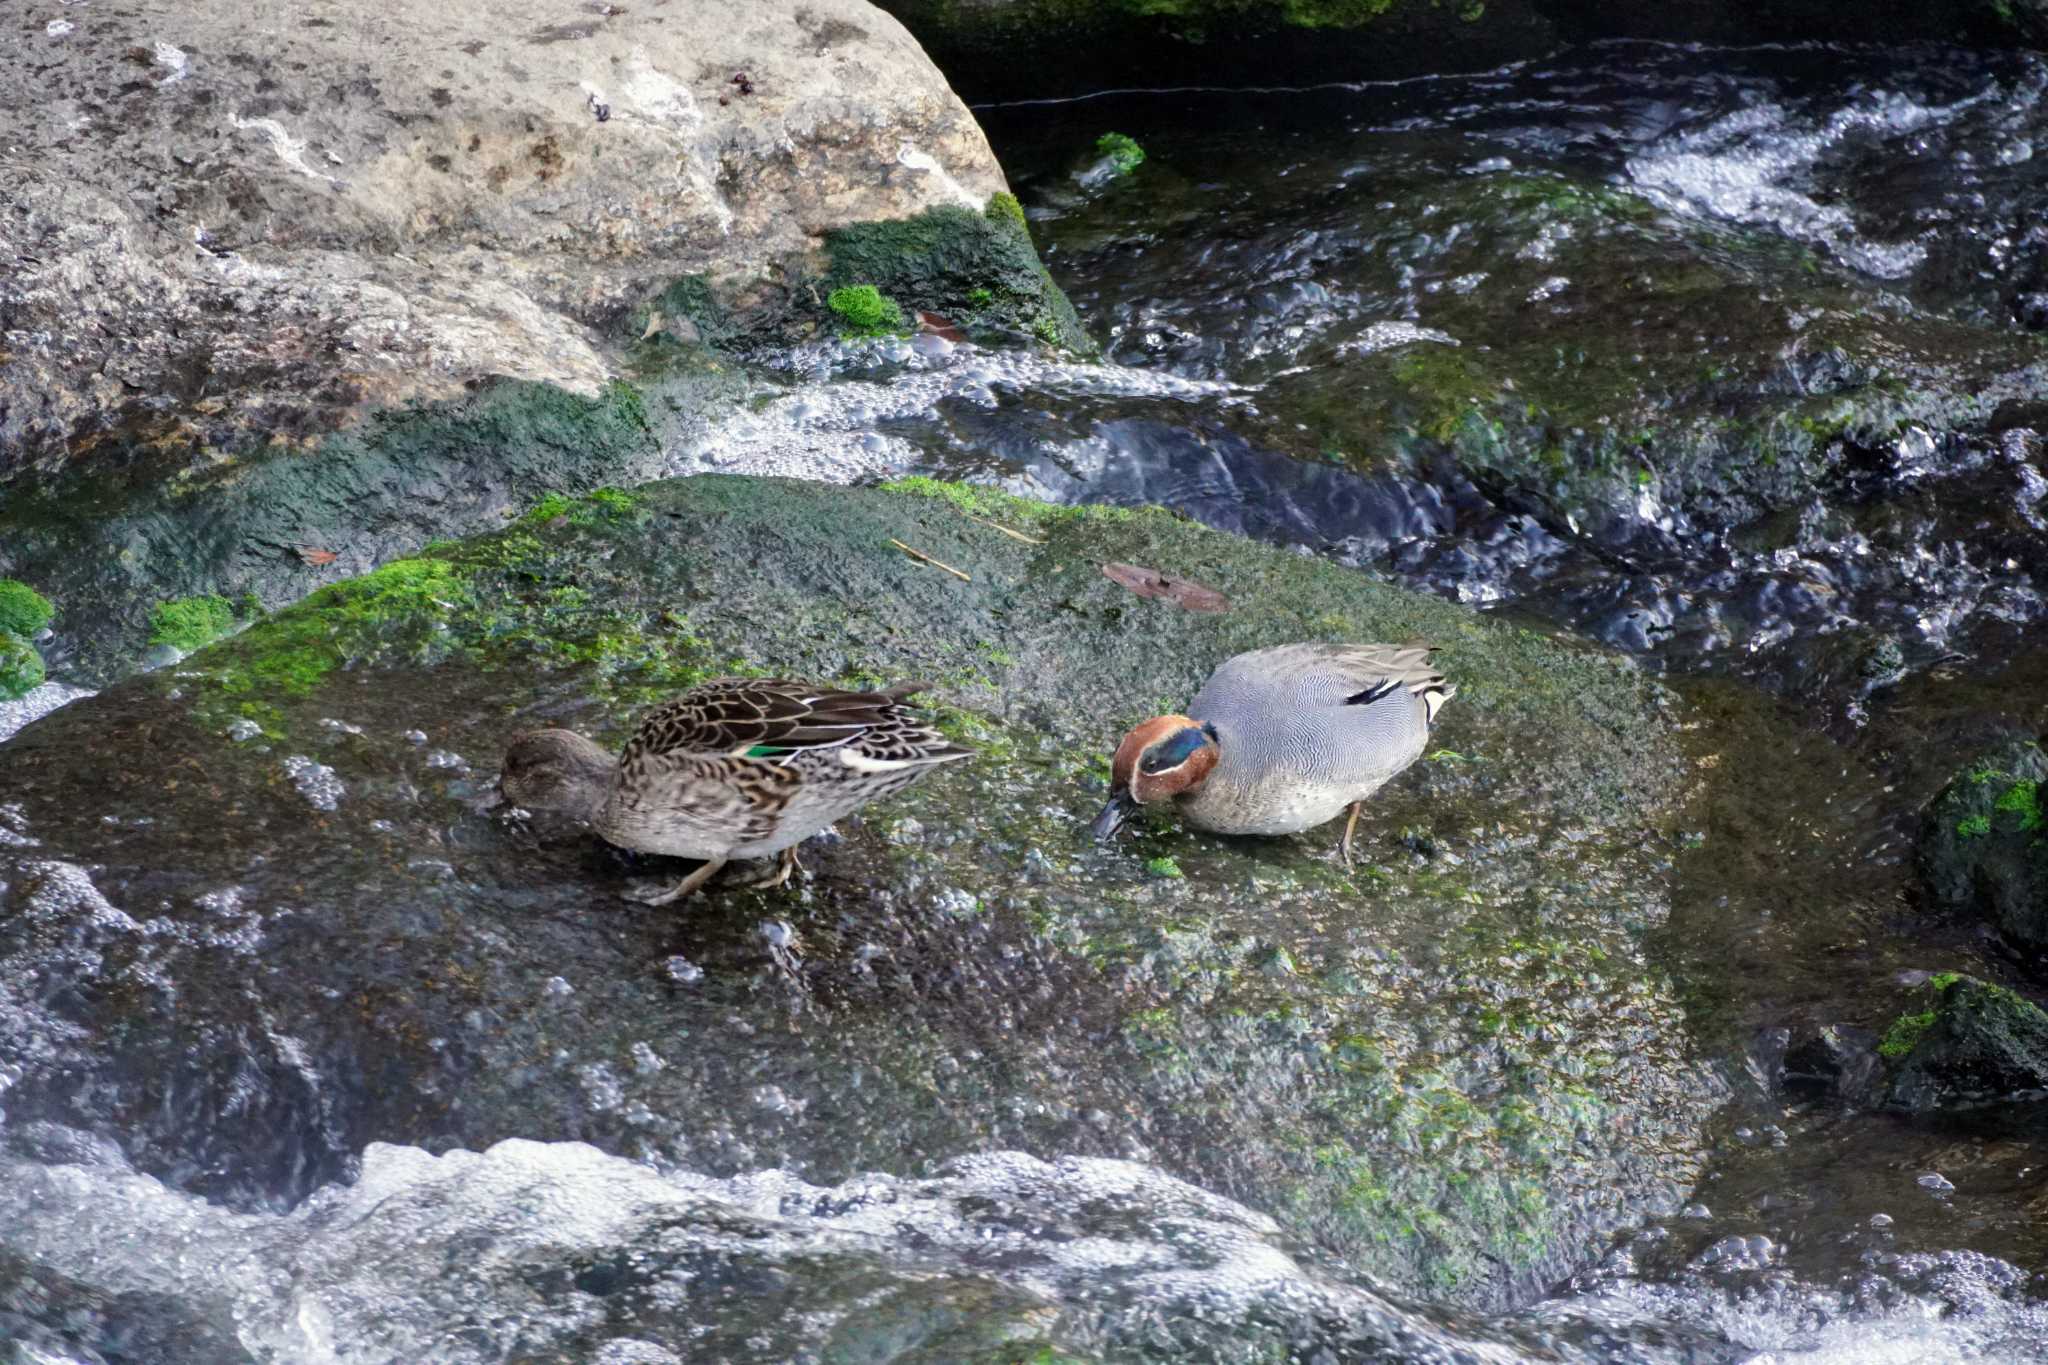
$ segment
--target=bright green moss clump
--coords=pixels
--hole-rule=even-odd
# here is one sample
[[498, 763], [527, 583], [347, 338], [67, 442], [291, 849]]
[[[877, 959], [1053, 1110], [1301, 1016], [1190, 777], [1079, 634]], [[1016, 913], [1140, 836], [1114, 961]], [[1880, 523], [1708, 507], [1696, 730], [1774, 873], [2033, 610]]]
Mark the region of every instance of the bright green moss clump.
[[1020, 202], [1014, 194], [1000, 191], [991, 195], [984, 209], [984, 216], [991, 222], [1006, 223], [1028, 235], [1028, 223]]
[[151, 613], [150, 643], [170, 646], [188, 652], [199, 648], [227, 634], [234, 626], [233, 606], [219, 595], [208, 594], [160, 603]]
[[1879, 1054], [1889, 1060], [1900, 1060], [1910, 1053], [1923, 1036], [1933, 1027], [1936, 1017], [1933, 1011], [1903, 1015], [1895, 1020], [1885, 1035], [1878, 1048]]
[[31, 639], [54, 617], [54, 607], [48, 599], [18, 580], [0, 579], [0, 631], [10, 632], [26, 641]]
[[25, 639], [6, 631], [0, 631], [0, 700], [10, 700], [22, 696], [42, 683], [46, 675], [44, 662], [38, 652]]
[[842, 335], [861, 337], [888, 335], [902, 331], [904, 323], [901, 308], [871, 283], [841, 287], [832, 291], [827, 300], [827, 307], [839, 317], [844, 325]]
[[1106, 132], [1097, 139], [1095, 150], [1098, 156], [1110, 161], [1118, 175], [1126, 175], [1132, 172], [1145, 160], [1146, 154], [1140, 145], [1133, 139], [1121, 133]]

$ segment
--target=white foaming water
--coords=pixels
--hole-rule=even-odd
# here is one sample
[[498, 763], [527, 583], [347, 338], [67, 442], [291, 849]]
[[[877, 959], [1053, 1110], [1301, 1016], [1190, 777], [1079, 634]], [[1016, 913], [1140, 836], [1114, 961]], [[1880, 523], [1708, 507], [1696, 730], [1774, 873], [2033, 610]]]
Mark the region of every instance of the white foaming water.
[[1108, 364], [1074, 363], [1025, 352], [987, 351], [966, 342], [922, 351], [908, 342], [871, 343], [867, 351], [877, 360], [906, 366], [883, 382], [833, 377], [850, 353], [842, 342], [800, 347], [785, 364], [805, 382], [764, 402], [738, 405], [690, 430], [670, 446], [664, 473], [674, 476], [710, 472], [782, 476], [842, 484], [903, 470], [918, 458], [912, 444], [876, 429], [880, 423], [920, 416], [948, 400], [995, 408], [999, 389], [1075, 397], [1108, 396], [1234, 401], [1242, 392], [1234, 386]]
[[[772, 1169], [725, 1180], [659, 1172], [580, 1143], [502, 1142], [480, 1153], [370, 1144], [355, 1184], [323, 1188], [289, 1215], [227, 1212], [134, 1172], [103, 1143], [47, 1127], [16, 1136], [52, 1162], [0, 1156], [0, 1245], [104, 1292], [164, 1294], [232, 1332], [257, 1356], [278, 1361], [494, 1360], [589, 1341], [624, 1329], [607, 1297], [551, 1281], [596, 1262], [627, 1265], [651, 1320], [674, 1345], [685, 1322], [722, 1313], [716, 1261], [804, 1274], [841, 1258], [872, 1281], [876, 1266], [910, 1281], [951, 1273], [1073, 1307], [1092, 1325], [1143, 1333], [1153, 1321], [1340, 1321], [1412, 1361], [1514, 1362], [1516, 1352], [1458, 1338], [1363, 1291], [1313, 1275], [1285, 1251], [1273, 1220], [1141, 1165], [1096, 1157], [1045, 1161], [1010, 1151], [960, 1158], [928, 1180], [869, 1175], [824, 1188]], [[641, 1338], [612, 1335], [599, 1350], [637, 1352]], [[865, 1301], [851, 1294], [833, 1307], [849, 1315]]]
[[2013, 1292], [2028, 1277], [2015, 1266], [1971, 1252], [1951, 1252], [1929, 1257], [1899, 1258], [1885, 1269], [1895, 1274], [1929, 1271], [1914, 1292], [1901, 1291], [1893, 1281], [1872, 1276], [1851, 1293], [1786, 1281], [1761, 1291], [1723, 1292], [1710, 1287], [1638, 1285], [1543, 1308], [1545, 1315], [1560, 1311], [1600, 1322], [1682, 1324], [1723, 1337], [1751, 1351], [1741, 1365], [1961, 1365], [1978, 1362], [2012, 1365], [2048, 1360], [2048, 1307]]
[[1680, 133], [1660, 147], [1628, 159], [1627, 175], [1647, 199], [1674, 213], [1766, 226], [1833, 253], [1840, 261], [1873, 276], [1890, 279], [1907, 276], [1925, 260], [1927, 250], [1917, 242], [1886, 243], [1864, 239], [1848, 211], [1818, 202], [1809, 192], [1815, 166], [1826, 152], [1859, 131], [1893, 137], [1952, 120], [1963, 111], [1994, 96], [1987, 91], [1949, 105], [1926, 105], [1900, 94], [1876, 91], [1856, 106], [1841, 109], [1817, 124], [1804, 127], [1782, 106], [1766, 101], [1721, 118], [1701, 129]]
[[72, 702], [94, 695], [93, 691], [57, 682], [45, 682], [17, 699], [0, 701], [0, 742], [4, 742], [29, 723]]

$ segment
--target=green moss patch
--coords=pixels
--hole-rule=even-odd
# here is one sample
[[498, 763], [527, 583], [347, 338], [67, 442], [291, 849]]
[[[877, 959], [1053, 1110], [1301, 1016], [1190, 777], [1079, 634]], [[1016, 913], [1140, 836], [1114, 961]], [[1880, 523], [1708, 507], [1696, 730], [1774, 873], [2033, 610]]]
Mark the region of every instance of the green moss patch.
[[26, 694], [41, 684], [46, 676], [45, 664], [38, 651], [28, 641], [9, 631], [0, 631], [0, 700], [10, 700]]
[[234, 607], [226, 599], [217, 595], [209, 594], [160, 603], [151, 613], [149, 639], [152, 644], [167, 645], [186, 651], [197, 649], [229, 633], [235, 625]]
[[14, 579], [0, 579], [0, 631], [10, 632], [26, 640], [32, 640], [54, 617], [55, 609], [48, 599], [26, 584]]
[[841, 320], [843, 336], [868, 337], [896, 334], [903, 330], [904, 320], [901, 308], [871, 284], [845, 285], [832, 291], [827, 298], [827, 307]]
[[1107, 162], [1117, 175], [1127, 175], [1134, 171], [1145, 159], [1146, 154], [1140, 144], [1127, 135], [1115, 132], [1105, 132], [1095, 142], [1095, 153], [1098, 158]]
[[1947, 911], [1982, 916], [2022, 950], [2037, 952], [2048, 948], [2048, 835], [2041, 808], [2041, 784], [2048, 779], [2048, 758], [2036, 742], [2019, 740], [1983, 756], [1952, 780], [1930, 805], [1920, 836], [1919, 866], [1933, 903]]

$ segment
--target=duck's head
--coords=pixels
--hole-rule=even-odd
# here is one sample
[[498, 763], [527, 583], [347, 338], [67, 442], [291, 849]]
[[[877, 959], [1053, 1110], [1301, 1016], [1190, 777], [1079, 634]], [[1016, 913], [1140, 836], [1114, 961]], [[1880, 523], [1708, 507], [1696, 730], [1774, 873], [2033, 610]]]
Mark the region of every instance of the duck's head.
[[580, 734], [562, 729], [544, 729], [516, 735], [504, 759], [498, 786], [504, 801], [532, 810], [565, 811], [586, 819], [595, 818], [607, 801], [617, 761], [600, 746]]
[[1142, 722], [1124, 736], [1113, 757], [1111, 798], [1093, 823], [1092, 832], [1099, 839], [1109, 838], [1138, 807], [1166, 801], [1196, 790], [1214, 768], [1219, 758], [1218, 737], [1214, 728], [1183, 715], [1165, 715]]

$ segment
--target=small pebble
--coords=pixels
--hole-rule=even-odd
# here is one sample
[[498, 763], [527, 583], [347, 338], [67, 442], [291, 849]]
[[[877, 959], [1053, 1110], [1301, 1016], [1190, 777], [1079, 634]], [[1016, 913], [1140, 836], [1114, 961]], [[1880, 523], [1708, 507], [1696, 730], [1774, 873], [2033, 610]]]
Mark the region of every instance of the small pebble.
[[1877, 1229], [1889, 1228], [1893, 1223], [1893, 1218], [1889, 1215], [1881, 1212], [1872, 1215], [1868, 1221], [1870, 1227]]
[[664, 963], [664, 973], [672, 981], [680, 985], [694, 985], [701, 981], [704, 975], [703, 969], [682, 956], [670, 956]]
[[1916, 1183], [1921, 1187], [1937, 1194], [1953, 1192], [1955, 1188], [1954, 1184], [1939, 1173], [1929, 1172], [1918, 1176]]

